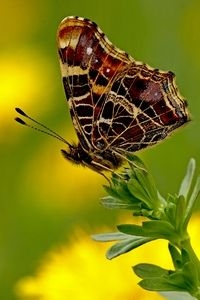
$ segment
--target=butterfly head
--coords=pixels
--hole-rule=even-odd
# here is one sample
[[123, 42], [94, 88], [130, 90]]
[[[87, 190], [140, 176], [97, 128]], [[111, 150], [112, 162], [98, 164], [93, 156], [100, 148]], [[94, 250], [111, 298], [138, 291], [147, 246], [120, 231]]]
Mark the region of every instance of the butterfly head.
[[97, 172], [108, 171], [112, 171], [117, 168], [122, 164], [122, 160], [124, 160], [118, 155], [112, 151], [108, 150], [104, 151], [88, 151], [84, 150], [80, 143], [77, 145], [72, 145], [68, 144], [68, 150], [62, 149], [61, 148], [61, 152], [65, 159], [66, 159], [76, 164], [78, 164], [89, 167], [91, 169]]

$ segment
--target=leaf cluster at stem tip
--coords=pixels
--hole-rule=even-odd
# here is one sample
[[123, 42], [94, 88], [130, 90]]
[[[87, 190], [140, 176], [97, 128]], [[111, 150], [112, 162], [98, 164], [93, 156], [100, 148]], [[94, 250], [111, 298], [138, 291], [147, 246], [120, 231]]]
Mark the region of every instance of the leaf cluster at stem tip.
[[160, 239], [164, 239], [168, 241], [169, 245], [169, 252], [174, 266], [174, 270], [167, 270], [155, 265], [142, 263], [133, 267], [134, 272], [141, 278], [139, 285], [148, 290], [159, 291], [176, 291], [187, 292], [197, 299], [200, 299], [200, 263], [190, 243], [190, 239], [187, 230], [188, 223], [194, 210], [200, 190], [200, 177], [195, 176], [195, 172], [196, 164], [194, 159], [190, 159], [185, 175], [180, 186], [179, 192], [174, 195], [170, 194], [165, 198], [160, 194], [156, 186], [152, 177], [147, 170], [143, 162], [136, 155], [128, 155], [127, 159], [129, 163], [129, 167], [124, 169], [120, 174], [113, 173], [110, 186], [105, 186], [108, 195], [102, 199], [102, 203], [106, 208], [131, 210], [134, 216], [141, 216], [146, 219], [141, 225], [131, 224], [121, 224], [117, 226], [118, 231], [113, 233], [108, 233], [92, 235], [95, 240], [104, 242], [113, 241], [118, 241], [107, 251], [107, 258], [111, 259], [134, 249], [153, 240]]

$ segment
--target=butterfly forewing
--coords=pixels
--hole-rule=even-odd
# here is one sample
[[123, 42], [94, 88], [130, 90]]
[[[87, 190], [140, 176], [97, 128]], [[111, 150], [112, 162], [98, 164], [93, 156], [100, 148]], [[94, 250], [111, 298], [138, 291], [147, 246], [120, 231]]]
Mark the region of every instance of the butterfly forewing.
[[95, 124], [98, 124], [98, 120], [103, 110], [107, 109], [105, 103], [113, 82], [118, 74], [123, 71], [132, 60], [125, 52], [118, 50], [111, 44], [100, 29], [91, 21], [84, 19], [71, 17], [73, 18], [67, 18], [62, 21], [58, 30], [58, 43], [61, 67], [62, 77], [67, 99], [69, 104], [71, 116], [80, 141], [85, 145], [83, 139], [86, 141], [89, 147], [95, 147], [95, 141], [100, 137], [96, 135]]

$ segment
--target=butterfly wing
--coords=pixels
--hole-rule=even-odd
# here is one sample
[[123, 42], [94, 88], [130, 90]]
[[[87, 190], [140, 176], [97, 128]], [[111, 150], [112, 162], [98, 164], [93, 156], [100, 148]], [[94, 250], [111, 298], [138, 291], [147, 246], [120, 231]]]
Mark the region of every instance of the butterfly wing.
[[107, 141], [107, 148], [120, 151], [123, 150], [133, 152], [154, 144], [163, 139], [172, 131], [182, 125], [189, 120], [186, 104], [179, 94], [174, 79], [174, 74], [171, 72], [164, 72], [150, 68], [143, 64], [139, 63], [134, 63], [121, 73], [112, 84], [110, 91], [106, 98], [105, 102], [98, 121], [98, 128], [94, 128], [95, 134], [100, 133], [98, 140], [102, 140]]
[[60, 59], [61, 71], [63, 79], [63, 83], [71, 114], [72, 120], [82, 147], [86, 150], [95, 148], [99, 133], [96, 137], [94, 128], [97, 126], [97, 121], [101, 113], [108, 94], [117, 75], [121, 73], [128, 65], [132, 64], [134, 60], [124, 52], [114, 47], [109, 41], [102, 31], [98, 28], [96, 24], [86, 19], [78, 17], [66, 17], [61, 23], [58, 29], [57, 38]]

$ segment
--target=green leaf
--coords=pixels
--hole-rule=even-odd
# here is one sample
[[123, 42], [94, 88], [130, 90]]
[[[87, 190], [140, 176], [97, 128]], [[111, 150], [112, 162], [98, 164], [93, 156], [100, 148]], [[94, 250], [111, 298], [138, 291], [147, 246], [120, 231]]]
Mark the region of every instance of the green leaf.
[[126, 234], [140, 236], [144, 236], [145, 234], [143, 227], [138, 225], [132, 224], [121, 224], [123, 225], [118, 225], [117, 227], [119, 231], [124, 233]]
[[169, 222], [165, 221], [157, 220], [152, 220], [154, 221], [149, 221], [143, 222], [143, 228], [146, 234], [150, 234], [148, 235], [155, 238], [162, 238], [170, 240], [176, 233], [174, 232], [174, 228]]
[[189, 200], [188, 201], [186, 211], [184, 218], [184, 227], [186, 228], [191, 216], [193, 211], [195, 207], [196, 202], [200, 192], [200, 177], [198, 177], [192, 193]]
[[140, 168], [138, 169], [146, 170], [146, 167], [142, 160], [137, 156], [133, 154], [127, 154], [127, 158], [130, 166], [134, 171], [135, 169], [136, 168]]
[[130, 192], [127, 186], [126, 182], [122, 181], [119, 177], [118, 180], [119, 180], [118, 183], [116, 185], [108, 186], [104, 186], [104, 188], [108, 194], [114, 198], [118, 199], [123, 200], [129, 199], [129, 201], [134, 201], [135, 199], [131, 193]]
[[138, 169], [135, 173], [136, 173], [136, 177], [139, 182], [140, 182], [143, 187], [145, 191], [148, 196], [148, 198], [152, 200], [152, 201], [157, 203], [158, 201], [158, 193], [154, 182], [152, 176], [148, 173]]
[[164, 213], [165, 211], [166, 220], [175, 226], [176, 221], [175, 217], [176, 213], [176, 204], [174, 204], [176, 203], [169, 201], [173, 199], [174, 200], [174, 196], [173, 198], [170, 196], [168, 198], [168, 203], [166, 207], [165, 208]]
[[169, 274], [169, 271], [156, 265], [152, 264], [141, 263], [133, 267], [133, 269], [135, 273], [138, 277], [142, 278], [142, 279], [150, 277], [150, 278], [154, 277], [158, 277], [165, 276]]
[[107, 208], [112, 209], [121, 209], [136, 210], [140, 209], [140, 201], [139, 203], [136, 199], [135, 203], [128, 198], [126, 200], [122, 200], [117, 198], [114, 198], [110, 196], [108, 196], [101, 199], [101, 201], [102, 205]]
[[138, 283], [141, 287], [147, 290], [156, 291], [184, 291], [186, 290], [181, 287], [174, 285], [169, 282], [164, 278], [146, 278], [148, 279], [144, 279]]
[[191, 296], [191, 295], [186, 292], [178, 292], [172, 291], [174, 292], [160, 292], [158, 293], [166, 299], [171, 300], [193, 300], [197, 299]]
[[195, 160], [192, 158], [191, 158], [188, 165], [185, 177], [184, 178], [182, 181], [178, 195], [183, 195], [186, 199], [188, 195], [190, 190], [194, 174], [196, 166]]
[[157, 191], [158, 198], [160, 201], [160, 202], [164, 204], [165, 207], [167, 203], [167, 202], [163, 196], [161, 195], [159, 191]]
[[106, 255], [106, 256], [108, 259], [112, 259], [118, 256], [128, 252], [148, 242], [152, 240], [152, 238], [140, 237], [130, 237], [132, 238], [127, 238], [127, 239], [121, 242], [114, 244], [108, 251]]
[[131, 237], [133, 236], [127, 236], [129, 235], [119, 232], [115, 232], [113, 233], [109, 233], [97, 234], [91, 235], [92, 239], [96, 240], [97, 241], [103, 242], [107, 242], [119, 240], [123, 240], [128, 238], [129, 237], [133, 238]]
[[184, 291], [188, 291], [187, 287], [187, 283], [186, 283], [184, 278], [183, 276], [183, 272], [179, 270], [174, 272], [168, 276], [168, 279], [167, 279], [170, 284], [175, 286], [176, 287], [180, 289], [173, 289], [176, 290], [182, 289]]
[[157, 209], [161, 206], [163, 206], [163, 197], [161, 202], [160, 199], [158, 195], [158, 192], [155, 186], [154, 182], [152, 178], [147, 172], [140, 169], [135, 169], [135, 170], [128, 183], [127, 184], [129, 190], [133, 196], [139, 199], [150, 209]]
[[149, 205], [149, 199], [147, 194], [145, 190], [144, 189], [143, 185], [135, 178], [131, 178], [127, 184], [129, 190], [133, 196], [143, 202], [148, 206], [146, 207], [152, 207], [150, 206]]
[[183, 265], [189, 262], [190, 260], [190, 253], [189, 252], [191, 251], [187, 251], [190, 249], [185, 250], [187, 249], [184, 249], [184, 245], [183, 248], [181, 250], [182, 263]]
[[181, 254], [177, 249], [177, 248], [173, 246], [173, 245], [169, 243], [168, 247], [173, 263], [175, 269], [178, 269], [182, 267], [182, 258]]
[[111, 185], [112, 186], [107, 186], [105, 185], [103, 186], [106, 191], [110, 196], [114, 198], [118, 198], [119, 196], [117, 190], [117, 188], [116, 187]]
[[189, 262], [185, 264], [183, 268], [183, 277], [185, 280], [188, 290], [191, 290], [189, 291], [193, 292], [199, 284], [198, 278], [198, 274], [196, 268], [192, 262]]
[[186, 204], [186, 200], [184, 196], [183, 195], [179, 195], [176, 200], [176, 204], [175, 217], [175, 225], [174, 223], [175, 228], [177, 231], [181, 231], [183, 222], [183, 216], [185, 216]]
[[[149, 271], [147, 267], [147, 272], [145, 277], [145, 270], [142, 271], [140, 275], [142, 275], [143, 280], [139, 282], [139, 285], [145, 289], [153, 291], [187, 291], [185, 284], [184, 277], [183, 279], [182, 273], [180, 273], [173, 271], [162, 269], [162, 267], [159, 271], [159, 267], [158, 267], [154, 265], [155, 271], [153, 271], [153, 267], [152, 269], [152, 273], [154, 272], [154, 274], [152, 277], [150, 272], [151, 268], [150, 266]], [[156, 271], [159, 273], [157, 277], [156, 275]], [[157, 271], [156, 268], [157, 267]]]

